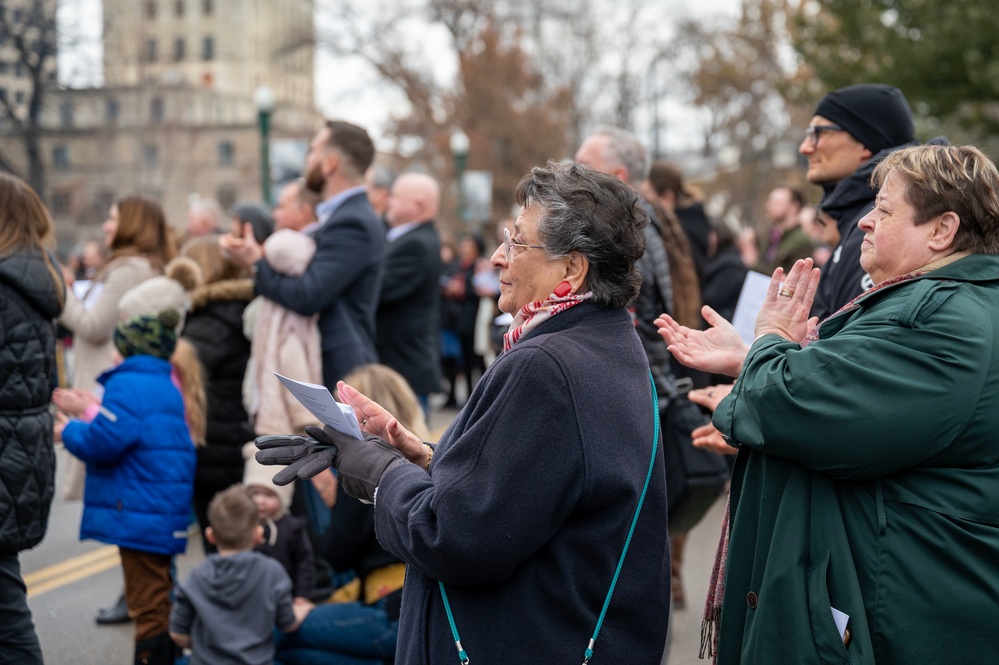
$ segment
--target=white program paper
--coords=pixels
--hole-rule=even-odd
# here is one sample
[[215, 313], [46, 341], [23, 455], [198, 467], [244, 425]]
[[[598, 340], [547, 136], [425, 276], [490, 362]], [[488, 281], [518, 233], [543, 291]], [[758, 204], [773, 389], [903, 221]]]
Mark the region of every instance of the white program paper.
[[354, 411], [351, 406], [337, 402], [325, 386], [297, 381], [276, 373], [273, 373], [295, 397], [301, 403], [321, 422], [343, 433], [359, 439], [364, 438]]
[[849, 620], [849, 616], [833, 607], [830, 607], [834, 621], [839, 633], [841, 640], [845, 638], [845, 634]]
[[732, 323], [745, 343], [752, 344], [755, 340], [755, 322], [766, 296], [770, 283], [771, 277], [750, 270], [746, 276], [733, 317]]

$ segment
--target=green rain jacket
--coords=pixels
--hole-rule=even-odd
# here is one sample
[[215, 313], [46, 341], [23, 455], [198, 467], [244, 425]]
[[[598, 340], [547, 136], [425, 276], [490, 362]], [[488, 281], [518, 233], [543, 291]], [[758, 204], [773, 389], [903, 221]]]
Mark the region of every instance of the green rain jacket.
[[[887, 664], [996, 662], [999, 653], [999, 425], [999, 256], [971, 255], [917, 278], [870, 291], [819, 326], [820, 339], [804, 347], [770, 334], [753, 343], [736, 386], [715, 412], [713, 423], [740, 448], [731, 491], [731, 536], [719, 642], [719, 663], [870, 663]], [[849, 646], [840, 638], [831, 607], [849, 616]]]

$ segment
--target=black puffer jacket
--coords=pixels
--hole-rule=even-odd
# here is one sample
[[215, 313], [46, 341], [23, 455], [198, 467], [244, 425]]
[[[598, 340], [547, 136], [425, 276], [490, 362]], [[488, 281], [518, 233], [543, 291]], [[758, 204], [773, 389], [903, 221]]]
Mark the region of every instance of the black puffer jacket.
[[221, 474], [228, 480], [224, 487], [241, 480], [243, 467], [242, 446], [255, 438], [243, 404], [242, 385], [250, 352], [250, 341], [244, 336], [242, 315], [253, 294], [252, 280], [224, 280], [200, 287], [192, 296], [192, 307], [187, 317], [182, 336], [194, 345], [203, 368], [206, 385], [206, 446], [198, 449], [198, 474], [199, 478]]
[[11, 554], [33, 547], [41, 541], [46, 531], [54, 487], [55, 459], [53, 447], [53, 419], [49, 409], [52, 391], [55, 385], [55, 319], [62, 313], [60, 290], [64, 290], [63, 282], [55, 283], [39, 250], [21, 252], [0, 259], [0, 552]]

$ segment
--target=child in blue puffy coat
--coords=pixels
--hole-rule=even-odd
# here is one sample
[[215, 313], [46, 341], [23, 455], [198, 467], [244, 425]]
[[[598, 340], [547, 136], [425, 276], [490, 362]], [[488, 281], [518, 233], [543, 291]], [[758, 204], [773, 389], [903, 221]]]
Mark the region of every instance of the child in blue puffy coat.
[[127, 604], [136, 623], [135, 663], [172, 665], [175, 646], [167, 633], [172, 583], [171, 556], [185, 551], [190, 515], [196, 454], [185, 418], [184, 400], [171, 374], [170, 357], [176, 344], [179, 312], [169, 308], [155, 316], [138, 316], [119, 323], [114, 333], [114, 343], [122, 361], [97, 379], [104, 387], [102, 403], [81, 409], [71, 421], [61, 416], [55, 430], [69, 451], [87, 464], [81, 539], [93, 539], [119, 546], [123, 569]]

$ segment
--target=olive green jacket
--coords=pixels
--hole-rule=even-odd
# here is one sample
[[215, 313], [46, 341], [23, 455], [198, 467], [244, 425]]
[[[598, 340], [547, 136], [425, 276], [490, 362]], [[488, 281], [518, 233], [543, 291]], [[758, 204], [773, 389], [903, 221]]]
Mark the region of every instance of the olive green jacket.
[[[923, 276], [869, 292], [820, 325], [820, 339], [804, 347], [772, 334], [755, 341], [734, 389], [715, 412], [714, 424], [741, 449], [732, 486], [731, 536], [719, 646], [721, 663], [982, 663], [999, 658], [999, 514], [999, 257], [971, 255]], [[850, 646], [841, 641], [830, 606], [849, 615]]]

